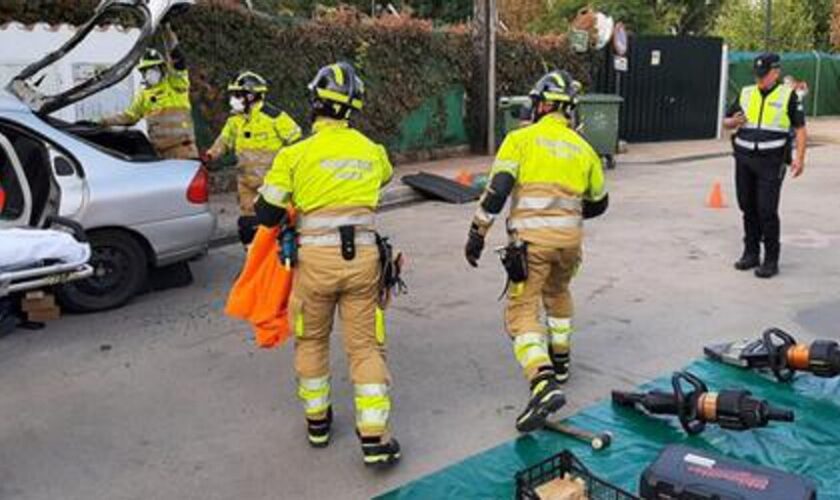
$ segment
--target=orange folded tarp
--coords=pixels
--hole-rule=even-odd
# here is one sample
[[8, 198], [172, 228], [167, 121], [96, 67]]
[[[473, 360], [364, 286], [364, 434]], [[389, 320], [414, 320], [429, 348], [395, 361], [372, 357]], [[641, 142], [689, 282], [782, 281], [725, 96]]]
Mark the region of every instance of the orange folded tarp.
[[268, 349], [282, 344], [290, 335], [288, 312], [288, 306], [292, 285], [293, 271], [280, 263], [278, 238], [279, 229], [260, 226], [250, 247], [244, 267], [230, 292], [224, 313], [229, 316], [247, 321], [251, 324], [255, 333], [256, 343], [259, 347]]

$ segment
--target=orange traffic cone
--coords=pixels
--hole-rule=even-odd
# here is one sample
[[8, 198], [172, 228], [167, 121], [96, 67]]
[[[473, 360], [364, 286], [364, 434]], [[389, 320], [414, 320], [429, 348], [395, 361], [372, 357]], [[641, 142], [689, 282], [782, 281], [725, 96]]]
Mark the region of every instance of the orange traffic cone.
[[458, 172], [458, 174], [455, 179], [455, 181], [464, 186], [472, 186], [473, 180], [473, 174], [466, 170], [467, 169], [463, 169]]
[[720, 209], [726, 207], [724, 200], [722, 189], [720, 181], [715, 181], [712, 186], [712, 188], [707, 200], [707, 206], [710, 208]]

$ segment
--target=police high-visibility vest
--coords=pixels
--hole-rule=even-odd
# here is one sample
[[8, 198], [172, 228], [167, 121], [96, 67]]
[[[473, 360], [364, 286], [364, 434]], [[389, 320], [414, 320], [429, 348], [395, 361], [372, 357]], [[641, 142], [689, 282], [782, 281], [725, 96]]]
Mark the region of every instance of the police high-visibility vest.
[[251, 176], [261, 181], [271, 167], [275, 156], [282, 147], [290, 145], [301, 138], [301, 130], [297, 123], [285, 112], [263, 102], [259, 102], [246, 114], [235, 114], [228, 119], [222, 131], [210, 151], [213, 157], [219, 156], [227, 151], [234, 151], [238, 161], [237, 165], [241, 175]]
[[338, 229], [343, 226], [357, 227], [356, 244], [374, 244], [374, 213], [379, 204], [380, 190], [392, 178], [393, 168], [383, 147], [375, 143], [343, 121], [322, 118], [315, 122], [312, 136], [280, 151], [259, 192], [265, 202], [280, 207], [291, 201], [298, 211], [298, 228], [301, 245], [331, 246], [340, 244]]
[[736, 151], [747, 153], [768, 153], [779, 152], [787, 146], [791, 136], [791, 121], [788, 112], [790, 101], [793, 94], [793, 89], [786, 85], [779, 85], [764, 97], [757, 85], [743, 87], [740, 97], [740, 106], [744, 113], [747, 121], [738, 131], [733, 140]]
[[[544, 117], [536, 124], [511, 132], [505, 139], [498, 153], [491, 172], [491, 177], [502, 172], [512, 175], [516, 181], [512, 195], [508, 229], [513, 231], [524, 241], [557, 248], [580, 246], [582, 235], [582, 210], [583, 200], [600, 201], [606, 194], [605, 184], [601, 160], [588, 143], [575, 131], [569, 127], [566, 119], [556, 112]], [[476, 216], [480, 222], [487, 224], [492, 223], [492, 217], [479, 208]]]
[[187, 71], [170, 69], [163, 80], [159, 84], [141, 91], [123, 115], [129, 122], [134, 123], [144, 118], [147, 122], [149, 138], [158, 153], [164, 156], [167, 150], [195, 144], [195, 139], [189, 94], [190, 82]]

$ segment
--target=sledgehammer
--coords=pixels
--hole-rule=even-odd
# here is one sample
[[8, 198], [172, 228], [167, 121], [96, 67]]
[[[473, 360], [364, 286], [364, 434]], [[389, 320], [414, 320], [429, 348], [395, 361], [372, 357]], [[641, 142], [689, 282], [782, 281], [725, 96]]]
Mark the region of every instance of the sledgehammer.
[[545, 425], [546, 429], [565, 435], [589, 444], [593, 450], [598, 451], [608, 448], [611, 444], [612, 438], [612, 434], [608, 432], [596, 433], [560, 422], [547, 421]]

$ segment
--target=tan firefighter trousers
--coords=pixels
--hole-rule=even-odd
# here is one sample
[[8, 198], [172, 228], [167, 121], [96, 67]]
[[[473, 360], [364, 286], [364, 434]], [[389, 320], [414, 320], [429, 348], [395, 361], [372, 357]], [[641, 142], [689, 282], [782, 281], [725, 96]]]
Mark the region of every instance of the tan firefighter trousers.
[[[336, 308], [338, 309], [344, 346], [354, 387], [358, 430], [364, 436], [381, 436], [386, 434], [390, 400], [387, 393], [390, 379], [385, 357], [384, 321], [378, 310], [379, 272], [379, 254], [375, 245], [357, 245], [355, 259], [348, 261], [343, 258], [339, 246], [302, 246], [299, 251], [299, 263], [295, 273], [291, 299], [292, 326], [295, 334], [295, 366], [301, 389], [299, 395], [304, 402], [308, 418], [319, 418], [327, 406], [323, 401], [329, 401], [329, 361], [330, 339]], [[315, 403], [309, 404], [307, 400], [320, 400], [321, 404]]]
[[[549, 333], [562, 333], [567, 335], [571, 331], [570, 321], [573, 315], [573, 302], [569, 287], [569, 283], [579, 267], [581, 259], [581, 251], [579, 247], [569, 248], [552, 248], [528, 244], [528, 277], [524, 284], [511, 284], [505, 315], [506, 328], [513, 340], [515, 354], [528, 380], [532, 379], [542, 367], [551, 366], [548, 346], [550, 342]], [[541, 311], [544, 307], [550, 329], [541, 320]]]

